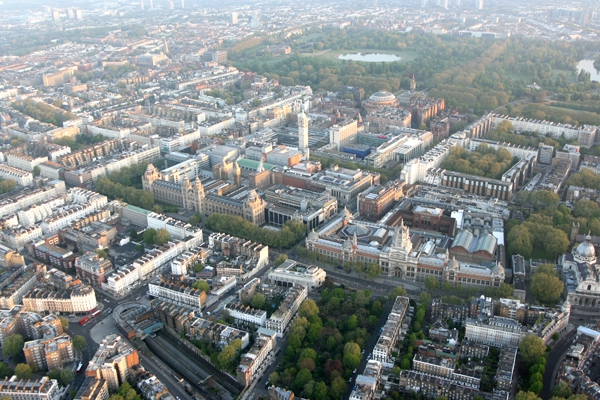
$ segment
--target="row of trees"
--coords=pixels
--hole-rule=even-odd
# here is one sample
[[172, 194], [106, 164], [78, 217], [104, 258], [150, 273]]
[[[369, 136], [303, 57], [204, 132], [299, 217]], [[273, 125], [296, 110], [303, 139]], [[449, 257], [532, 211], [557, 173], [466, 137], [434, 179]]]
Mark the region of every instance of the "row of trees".
[[568, 181], [568, 185], [576, 186], [598, 190], [600, 190], [600, 174], [596, 174], [590, 168], [585, 168], [580, 171], [575, 173], [571, 177]]
[[522, 359], [521, 372], [521, 377], [523, 378], [523, 382], [522, 386], [527, 386], [530, 393], [539, 394], [543, 387], [543, 376], [546, 366], [546, 354], [547, 348], [542, 339], [535, 335], [531, 334], [523, 339], [519, 344], [519, 351]]
[[111, 199], [121, 199], [129, 204], [150, 210], [155, 206], [155, 200], [153, 195], [151, 192], [124, 185], [120, 183], [113, 183], [108, 177], [101, 177], [96, 183], [96, 191], [101, 194], [105, 195]]
[[3, 194], [7, 193], [16, 189], [16, 181], [11, 179], [4, 179], [0, 178], [0, 195]]
[[212, 364], [217, 368], [223, 371], [226, 371], [230, 373], [235, 373], [235, 369], [239, 363], [241, 354], [241, 348], [242, 344], [241, 339], [235, 339], [220, 350], [214, 344], [201, 340], [193, 340], [192, 343], [199, 348], [202, 354], [209, 356]]
[[74, 138], [66, 136], [61, 138], [54, 141], [54, 143], [61, 145], [70, 147], [74, 151], [78, 150], [103, 141], [107, 139], [106, 137], [101, 134], [97, 135], [78, 134]]
[[289, 249], [303, 239], [306, 233], [306, 226], [300, 221], [291, 220], [286, 222], [280, 231], [260, 228], [241, 217], [217, 213], [213, 213], [206, 218], [205, 225], [209, 230], [226, 233], [230, 235], [247, 239], [275, 248], [280, 248]]
[[461, 147], [455, 147], [451, 149], [449, 154], [442, 163], [441, 168], [453, 171], [496, 179], [501, 178], [502, 174], [518, 161], [518, 158], [514, 157], [505, 149], [501, 148], [497, 150], [489, 147], [485, 144], [481, 144], [476, 150], [471, 152]]
[[42, 101], [36, 102], [33, 101], [29, 98], [26, 99], [20, 102], [12, 102], [11, 107], [37, 120], [51, 124], [59, 127], [63, 127], [63, 122], [77, 118], [74, 114], [49, 105]]

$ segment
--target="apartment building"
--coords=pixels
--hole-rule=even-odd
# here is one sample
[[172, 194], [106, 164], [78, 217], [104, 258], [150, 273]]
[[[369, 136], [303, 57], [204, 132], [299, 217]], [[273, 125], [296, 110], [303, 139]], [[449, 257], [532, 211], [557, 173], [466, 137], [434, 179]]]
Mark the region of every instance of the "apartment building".
[[266, 328], [277, 332], [277, 337], [283, 337], [285, 332], [289, 326], [301, 303], [307, 298], [308, 290], [306, 286], [296, 285], [289, 289], [285, 297], [278, 308], [266, 322]]
[[264, 327], [266, 323], [267, 317], [266, 311], [252, 308], [252, 307], [244, 305], [238, 302], [233, 302], [225, 305], [224, 308], [229, 314], [229, 316], [235, 319], [237, 323], [248, 324], [252, 324], [258, 327]]
[[171, 280], [165, 278], [161, 276], [158, 282], [150, 282], [148, 286], [148, 294], [159, 299], [181, 306], [188, 307], [200, 312], [206, 302], [206, 293], [201, 290], [190, 287], [192, 286], [181, 281]]
[[75, 353], [71, 337], [65, 333], [49, 339], [41, 339], [25, 342], [23, 350], [28, 365], [36, 365], [37, 370], [46, 370], [63, 369], [64, 363], [73, 362], [75, 359]]
[[357, 120], [352, 120], [347, 118], [343, 120], [339, 121], [334, 125], [330, 127], [330, 143], [335, 143], [337, 146], [337, 151], [339, 151], [346, 145], [351, 143], [355, 143], [357, 139], [358, 129]]
[[23, 305], [25, 310], [42, 313], [47, 312], [51, 312], [68, 314], [77, 313], [87, 313], [97, 308], [97, 303], [95, 291], [92, 287], [82, 284], [74, 287], [61, 290], [53, 290], [41, 288], [36, 288], [32, 291], [23, 297]]
[[108, 276], [105, 283], [102, 283], [102, 289], [116, 296], [121, 296], [127, 293], [140, 282], [140, 274], [135, 266], [129, 265], [119, 269]]
[[47, 377], [43, 377], [39, 380], [31, 379], [26, 380], [17, 378], [15, 374], [9, 378], [7, 377], [0, 381], [0, 397], [7, 398], [14, 400], [60, 400], [62, 393], [56, 380], [50, 379]]
[[16, 250], [22, 250], [26, 244], [39, 239], [43, 236], [43, 231], [41, 227], [37, 225], [33, 225], [28, 227], [16, 227], [18, 228], [4, 230], [0, 232], [0, 237], [3, 242], [9, 247]]
[[23, 296], [31, 290], [38, 282], [36, 271], [32, 268], [28, 268], [24, 266], [19, 266], [8, 269], [0, 275], [0, 309], [10, 310], [18, 304], [21, 304]]
[[106, 380], [109, 391], [115, 391], [123, 383], [128, 381], [131, 375], [132, 368], [140, 363], [138, 352], [127, 344], [120, 335], [112, 334], [104, 339], [100, 344], [99, 348], [89, 363], [85, 372], [86, 377]]
[[0, 164], [0, 178], [7, 180], [14, 180], [18, 186], [23, 187], [28, 187], [33, 185], [33, 177], [32, 173], [6, 164]]
[[86, 378], [74, 398], [74, 400], [107, 400], [109, 396], [108, 386], [106, 380], [102, 379], [90, 378]]
[[6, 338], [14, 334], [21, 334], [23, 337], [33, 339], [33, 340], [47, 338], [56, 337], [63, 334], [62, 325], [58, 316], [51, 314], [43, 317], [36, 313], [30, 312], [26, 312], [23, 307], [19, 305], [9, 310], [0, 310], [0, 344], [1, 346]]
[[15, 214], [19, 211], [35, 204], [41, 204], [58, 197], [66, 193], [66, 187], [65, 182], [58, 180], [50, 182], [41, 188], [35, 189], [27, 188], [17, 192], [11, 192], [10, 195], [5, 195], [0, 201], [0, 217], [4, 217]]
[[383, 366], [391, 368], [393, 365], [392, 354], [391, 354], [397, 340], [409, 307], [409, 298], [398, 296], [396, 299], [391, 311], [378, 339], [377, 343], [373, 350], [372, 359], [381, 362]]
[[97, 254], [92, 252], [87, 252], [83, 255], [78, 257], [75, 261], [75, 268], [77, 277], [86, 283], [101, 287], [102, 283], [105, 283], [108, 275], [113, 272], [113, 266], [110, 260], [102, 258]]
[[259, 368], [263, 367], [266, 359], [268, 355], [274, 347], [276, 338], [276, 334], [270, 335], [261, 331], [256, 339], [254, 345], [250, 348], [248, 352], [242, 355], [240, 363], [237, 369], [237, 380], [247, 388], [253, 381], [260, 378], [260, 375], [258, 374]]
[[488, 319], [481, 319], [469, 318], [466, 322], [466, 330], [465, 337], [473, 341], [495, 346], [517, 346], [521, 340], [525, 335], [525, 329], [516, 320], [502, 317], [492, 317]]

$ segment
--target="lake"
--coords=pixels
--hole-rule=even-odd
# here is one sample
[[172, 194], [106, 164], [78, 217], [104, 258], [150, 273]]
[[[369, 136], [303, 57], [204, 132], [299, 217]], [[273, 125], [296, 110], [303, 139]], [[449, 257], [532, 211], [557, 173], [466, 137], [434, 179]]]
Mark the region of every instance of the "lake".
[[338, 56], [337, 58], [343, 60], [349, 60], [365, 62], [393, 62], [398, 61], [402, 59], [401, 57], [394, 54], [376, 53], [351, 53], [349, 54], [343, 54]]
[[590, 73], [591, 75], [591, 80], [600, 82], [600, 73], [599, 75], [593, 65], [594, 61], [595, 60], [581, 60], [577, 65], [577, 70], [578, 74], [582, 69]]

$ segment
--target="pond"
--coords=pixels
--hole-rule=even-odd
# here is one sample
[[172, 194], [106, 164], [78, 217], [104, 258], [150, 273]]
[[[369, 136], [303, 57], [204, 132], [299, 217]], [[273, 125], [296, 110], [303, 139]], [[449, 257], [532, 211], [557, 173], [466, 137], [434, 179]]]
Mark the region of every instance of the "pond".
[[393, 62], [398, 61], [402, 59], [401, 57], [394, 54], [378, 53], [350, 53], [348, 54], [343, 54], [338, 56], [337, 58], [343, 60], [349, 60], [365, 62]]
[[591, 75], [591, 80], [600, 82], [600, 76], [594, 67], [593, 62], [594, 64], [594, 60], [587, 60], [585, 59], [580, 61], [577, 65], [577, 69], [578, 75], [582, 69], [590, 73]]

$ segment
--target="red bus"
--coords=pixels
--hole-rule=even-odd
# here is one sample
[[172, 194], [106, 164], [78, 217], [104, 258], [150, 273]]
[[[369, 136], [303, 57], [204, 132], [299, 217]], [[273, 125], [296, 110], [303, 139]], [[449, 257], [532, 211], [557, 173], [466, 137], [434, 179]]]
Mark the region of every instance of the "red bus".
[[91, 318], [95, 318], [101, 314], [103, 312], [100, 310], [96, 310], [98, 311], [93, 312], [91, 316], [93, 317]]
[[90, 317], [88, 316], [86, 316], [81, 319], [80, 318], [79, 324], [83, 326], [83, 325], [87, 324], [90, 320]]
[[76, 372], [78, 376], [79, 375], [80, 375], [82, 371], [83, 367], [83, 364], [80, 362], [78, 365]]

